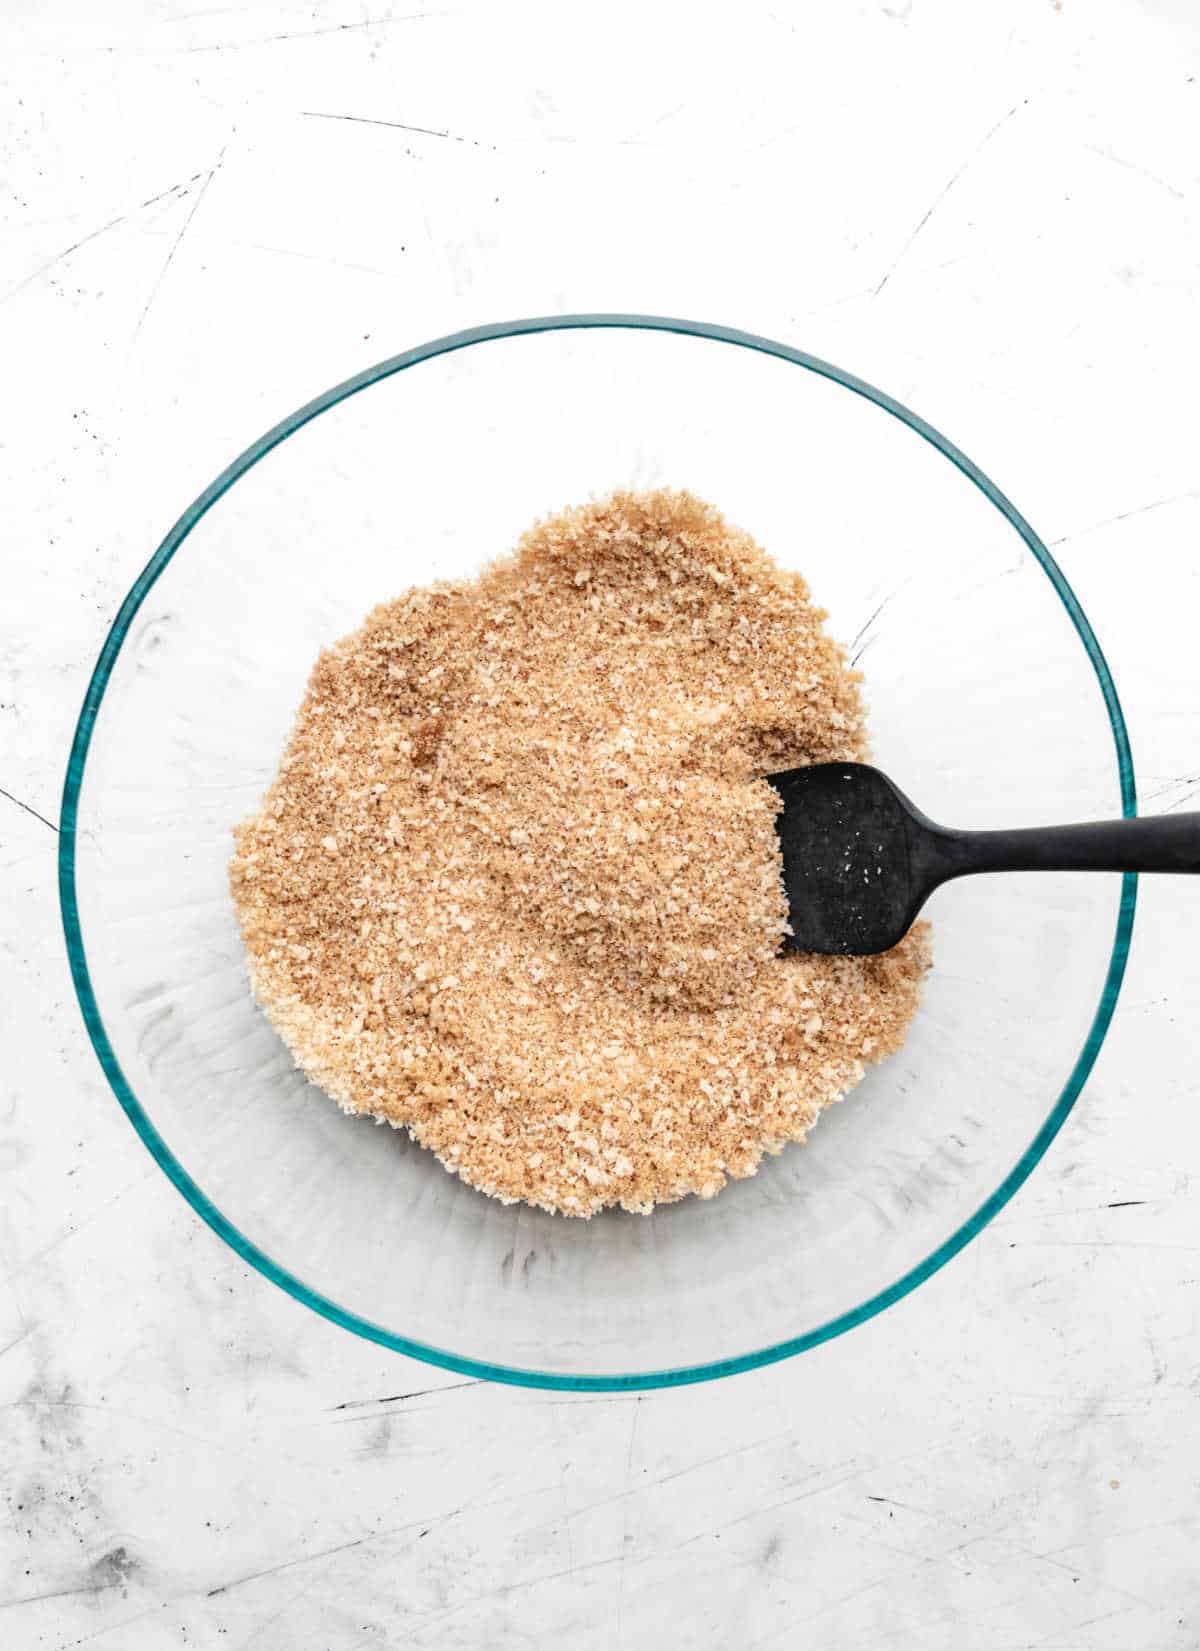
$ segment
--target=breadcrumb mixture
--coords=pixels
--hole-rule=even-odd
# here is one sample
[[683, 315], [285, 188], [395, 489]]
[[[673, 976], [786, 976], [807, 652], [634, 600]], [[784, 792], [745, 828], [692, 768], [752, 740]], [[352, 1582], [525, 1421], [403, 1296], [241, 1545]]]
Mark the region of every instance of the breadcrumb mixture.
[[363, 628], [320, 655], [278, 773], [259, 813], [238, 827], [230, 877], [256, 995], [303, 1070], [346, 1109], [403, 1127], [465, 1180], [488, 1194], [582, 1217], [614, 1203], [638, 1212], [693, 1192], [707, 1198], [810, 1129], [820, 1113], [901, 1042], [916, 1005], [928, 947], [923, 927], [886, 955], [868, 958], [779, 954], [787, 916], [774, 822], [778, 798], [761, 776], [806, 762], [863, 759], [867, 748], [858, 683], [798, 575], [780, 570], [749, 537], [688, 492], [621, 493], [541, 522], [475, 580], [416, 589], [372, 611]]

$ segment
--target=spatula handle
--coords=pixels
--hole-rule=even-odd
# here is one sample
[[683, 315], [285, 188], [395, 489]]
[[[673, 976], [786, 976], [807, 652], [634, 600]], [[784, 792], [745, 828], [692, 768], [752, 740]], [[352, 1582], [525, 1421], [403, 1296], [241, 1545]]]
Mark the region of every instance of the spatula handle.
[[1069, 870], [1200, 873], [1200, 812], [1036, 828], [965, 832], [939, 831], [930, 845], [933, 868], [941, 880], [979, 872], [1004, 871]]

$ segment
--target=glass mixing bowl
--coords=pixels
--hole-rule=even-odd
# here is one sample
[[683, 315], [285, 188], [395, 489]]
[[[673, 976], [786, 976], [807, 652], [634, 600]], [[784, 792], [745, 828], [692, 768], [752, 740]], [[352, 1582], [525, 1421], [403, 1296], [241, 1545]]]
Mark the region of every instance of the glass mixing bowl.
[[650, 1387], [723, 1375], [792, 1354], [845, 1331], [905, 1295], [959, 1250], [1013, 1195], [1062, 1125], [1093, 1063], [1115, 1005], [1132, 927], [1135, 880], [1074, 874], [979, 878], [946, 887], [931, 901], [936, 962], [906, 1046], [822, 1119], [810, 1138], [712, 1199], [579, 1222], [484, 1198], [398, 1132], [345, 1116], [303, 1078], [251, 999], [226, 883], [232, 825], [254, 809], [273, 772], [316, 653], [409, 584], [473, 573], [539, 515], [621, 484], [690, 486], [804, 575], [866, 677], [875, 759], [929, 814], [959, 826], [1023, 825], [1134, 812], [1133, 768], [1115, 689], [1087, 620], [1043, 543], [992, 483], [948, 441], [885, 394], [803, 352], [731, 329], [650, 317], [590, 314], [480, 327], [405, 352], [321, 395], [253, 444], [181, 516], [125, 598], [94, 672], [71, 751], [62, 812], [60, 891], [71, 965], [88, 1031], [112, 1088], [150, 1151], [196, 1211], [245, 1259], [310, 1308], [376, 1342], [460, 1371], [554, 1388]]

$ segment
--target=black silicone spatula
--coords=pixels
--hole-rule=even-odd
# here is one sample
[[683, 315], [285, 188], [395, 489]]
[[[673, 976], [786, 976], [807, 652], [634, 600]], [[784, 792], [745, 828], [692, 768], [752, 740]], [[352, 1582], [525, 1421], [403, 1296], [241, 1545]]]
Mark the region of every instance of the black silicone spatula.
[[921, 813], [881, 771], [862, 764], [821, 764], [768, 776], [782, 799], [778, 827], [792, 934], [785, 939], [787, 949], [850, 955], [872, 954], [889, 949], [904, 936], [932, 891], [949, 879], [980, 872], [1027, 871], [1200, 872], [1200, 814], [1181, 814], [1029, 829], [960, 832], [940, 826]]

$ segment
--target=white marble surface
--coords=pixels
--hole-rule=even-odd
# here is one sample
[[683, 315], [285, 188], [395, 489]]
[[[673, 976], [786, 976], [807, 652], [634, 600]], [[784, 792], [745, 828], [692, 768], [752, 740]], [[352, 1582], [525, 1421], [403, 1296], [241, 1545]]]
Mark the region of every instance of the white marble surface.
[[87, 1047], [65, 967], [55, 900], [55, 825], [65, 754], [88, 672], [118, 601], [176, 510], [281, 412], [384, 353], [475, 321], [570, 308], [638, 309], [711, 318], [784, 338], [860, 372], [921, 410], [984, 465], [1056, 548], [1107, 649], [1129, 717], [1145, 807], [1200, 805], [1198, 332], [1200, 289], [1200, 22], [1191, 0], [886, 0], [840, 5], [536, 5], [369, 6], [369, 1], [7, 0], [0, 18], [3, 599], [0, 603], [0, 1040], [0, 1499], [0, 1645], [143, 1651], [178, 1645], [322, 1651], [367, 1647], [812, 1647], [819, 1651], [1188, 1651], [1200, 1644], [1197, 1453], [1200, 1407], [1199, 886], [1144, 884], [1129, 973], [1115, 1023], [1086, 1094], [1037, 1173], [992, 1228], [916, 1294], [854, 1334], [766, 1372], [675, 1393], [573, 1399], [472, 1383], [352, 1340], [244, 1269], [172, 1191], [120, 1114]]

